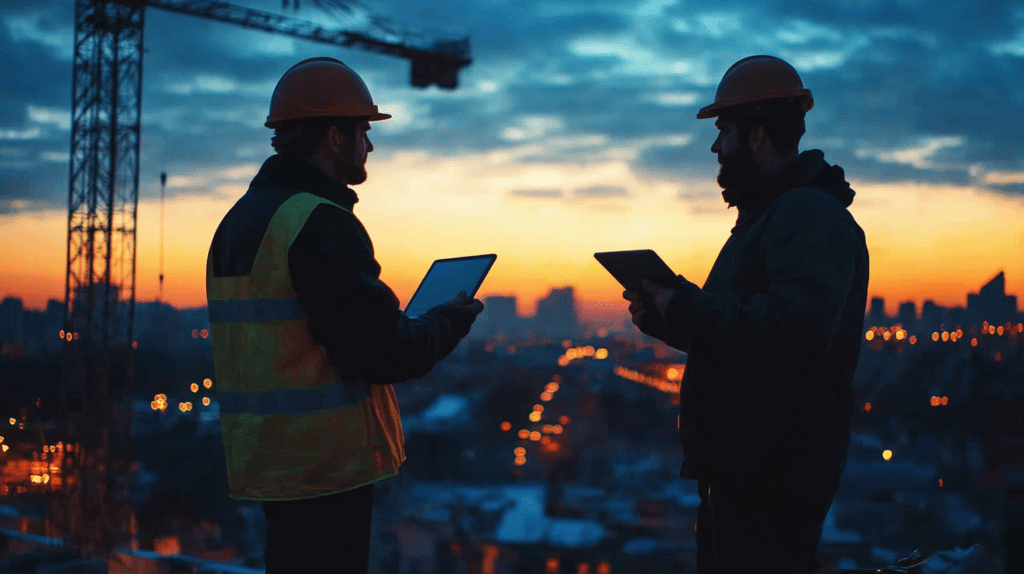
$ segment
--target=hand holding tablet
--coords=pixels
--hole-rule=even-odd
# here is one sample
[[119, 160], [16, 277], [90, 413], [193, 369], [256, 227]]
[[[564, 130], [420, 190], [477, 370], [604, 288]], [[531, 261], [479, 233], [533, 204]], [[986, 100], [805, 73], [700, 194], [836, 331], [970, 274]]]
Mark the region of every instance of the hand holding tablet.
[[443, 259], [434, 261], [406, 307], [405, 312], [410, 318], [421, 315], [431, 308], [448, 303], [464, 291], [467, 296], [465, 303], [470, 304], [496, 258], [495, 254]]
[[643, 280], [648, 279], [667, 287], [680, 287], [680, 281], [676, 274], [669, 268], [653, 250], [638, 250], [594, 253], [595, 257], [611, 274], [624, 287], [629, 291], [644, 292]]

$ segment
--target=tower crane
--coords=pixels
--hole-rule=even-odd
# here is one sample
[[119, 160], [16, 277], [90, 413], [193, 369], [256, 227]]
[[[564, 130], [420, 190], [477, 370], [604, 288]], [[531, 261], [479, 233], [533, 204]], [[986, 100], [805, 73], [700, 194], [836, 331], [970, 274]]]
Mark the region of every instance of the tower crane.
[[[63, 372], [59, 396], [62, 440], [75, 446], [67, 450], [60, 499], [52, 507], [54, 534], [63, 537], [76, 555], [97, 557], [124, 545], [123, 525], [128, 524], [129, 444], [133, 411], [130, 400], [133, 374], [137, 206], [138, 202], [142, 63], [145, 15], [149, 7], [343, 48], [358, 48], [410, 60], [412, 86], [455, 89], [459, 70], [471, 63], [468, 38], [411, 31], [384, 18], [369, 14], [369, 24], [332, 29], [278, 14], [207, 0], [75, 0], [75, 21], [65, 297]], [[310, 0], [321, 9], [354, 12], [355, 0]], [[113, 394], [112, 382], [122, 386]]]

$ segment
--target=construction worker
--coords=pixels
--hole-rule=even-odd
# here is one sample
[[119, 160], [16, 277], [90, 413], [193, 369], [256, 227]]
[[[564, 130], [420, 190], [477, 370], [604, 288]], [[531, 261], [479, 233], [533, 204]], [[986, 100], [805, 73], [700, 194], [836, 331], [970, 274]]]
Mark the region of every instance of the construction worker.
[[367, 135], [371, 122], [392, 117], [378, 111], [364, 82], [354, 70], [334, 58], [314, 58], [298, 63], [283, 75], [273, 92], [266, 126], [276, 130], [271, 142], [277, 153], [266, 160], [247, 191], [224, 217], [213, 238], [207, 262], [207, 285], [215, 371], [230, 498], [261, 501], [267, 522], [265, 554], [266, 572], [367, 572], [374, 482], [394, 476], [406, 457], [398, 403], [392, 384], [423, 377], [466, 336], [484, 304], [463, 294], [415, 319], [405, 316], [393, 291], [382, 281], [370, 238], [353, 211], [358, 195], [348, 187], [366, 181], [366, 157], [374, 149]]
[[761, 55], [741, 59], [725, 72], [713, 103], [699, 110], [698, 119], [717, 117], [718, 136], [711, 148], [721, 164], [718, 180], [727, 204], [738, 208], [738, 220], [702, 288], [679, 276], [675, 286], [646, 282], [642, 292], [625, 291], [633, 323], [643, 332], [688, 353], [680, 394], [679, 436], [683, 452], [682, 478], [696, 479], [701, 501], [697, 521], [697, 565], [699, 574], [806, 574], [821, 565], [816, 559], [822, 524], [832, 503], [847, 457], [854, 400], [851, 384], [860, 351], [866, 305], [869, 263], [864, 233], [847, 209], [855, 196], [840, 167], [826, 163], [820, 150], [797, 152], [806, 114], [814, 102], [795, 69], [782, 59]]

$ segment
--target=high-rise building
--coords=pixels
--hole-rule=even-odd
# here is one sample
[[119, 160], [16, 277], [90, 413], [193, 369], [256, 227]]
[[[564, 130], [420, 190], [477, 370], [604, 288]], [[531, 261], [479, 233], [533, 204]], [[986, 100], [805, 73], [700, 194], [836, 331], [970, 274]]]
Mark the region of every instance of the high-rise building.
[[880, 297], [875, 297], [871, 299], [870, 308], [867, 321], [871, 326], [886, 326], [889, 321], [885, 311], [885, 307], [884, 298]]
[[582, 327], [579, 323], [574, 294], [574, 287], [568, 287], [552, 289], [547, 296], [538, 301], [536, 315], [533, 323], [540, 335], [577, 337], [582, 331]]
[[923, 305], [920, 319], [917, 330], [924, 333], [937, 331], [948, 321], [947, 316], [947, 309], [938, 305], [932, 300], [926, 300]]
[[0, 304], [0, 345], [8, 347], [22, 347], [24, 343], [23, 338], [23, 318], [24, 312], [23, 303], [20, 298], [12, 297], [6, 297]]
[[485, 309], [475, 322], [470, 336], [485, 337], [514, 338], [519, 336], [522, 330], [521, 319], [518, 314], [517, 307], [517, 298], [513, 296], [491, 296], [483, 299]]
[[977, 294], [968, 294], [968, 304], [967, 308], [969, 320], [979, 323], [986, 321], [990, 323], [999, 324], [1013, 320], [1016, 315], [1016, 297], [1005, 295], [1005, 274], [1001, 271], [994, 278], [981, 288]]
[[916, 306], [914, 302], [904, 302], [899, 306], [898, 313], [898, 322], [902, 325], [904, 330], [913, 331], [916, 329], [917, 317]]

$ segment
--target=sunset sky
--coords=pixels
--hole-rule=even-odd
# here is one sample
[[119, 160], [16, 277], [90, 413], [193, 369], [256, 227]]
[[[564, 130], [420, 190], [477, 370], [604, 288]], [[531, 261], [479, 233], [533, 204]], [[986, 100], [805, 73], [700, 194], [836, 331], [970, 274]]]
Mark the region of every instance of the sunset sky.
[[[652, 248], [676, 271], [701, 286], [736, 220], [715, 180], [718, 164], [709, 149], [717, 134], [712, 120], [695, 120], [696, 110], [712, 101], [721, 74], [736, 60], [752, 54], [773, 54], [793, 63], [816, 100], [800, 148], [824, 150], [827, 162], [841, 165], [857, 194], [850, 211], [865, 231], [871, 258], [870, 296], [885, 296], [890, 314], [902, 300], [965, 306], [967, 295], [1004, 270], [1009, 292], [1024, 301], [1024, 4], [953, 3], [938, 10], [927, 1], [743, 2], [631, 1], [455, 0], [427, 9], [420, 0], [362, 0], [361, 8], [415, 27], [469, 34], [473, 64], [460, 73], [458, 90], [413, 88], [405, 59], [324, 46], [150, 9], [146, 15], [138, 232], [137, 301], [152, 301], [158, 293], [160, 171], [169, 173], [165, 211], [165, 300], [177, 307], [205, 306], [205, 256], [216, 227], [270, 153], [271, 130], [263, 127], [272, 90], [283, 71], [304, 58], [327, 55], [342, 59], [362, 75], [381, 110], [395, 118], [373, 124], [368, 182], [354, 188], [361, 198], [354, 211], [372, 235], [382, 276], [405, 304], [433, 259], [493, 252], [499, 257], [477, 296], [517, 295], [520, 315], [532, 315], [537, 300], [554, 287], [575, 285], [583, 318], [627, 317], [620, 287], [593, 258], [594, 251]], [[0, 202], [0, 297], [21, 296], [29, 308], [41, 309], [48, 298], [64, 299], [74, 3], [14, 0], [0, 6]], [[297, 13], [275, 0], [235, 0], [236, 4], [327, 24], [332, 20], [305, 1]], [[364, 17], [338, 24], [359, 27]]]

